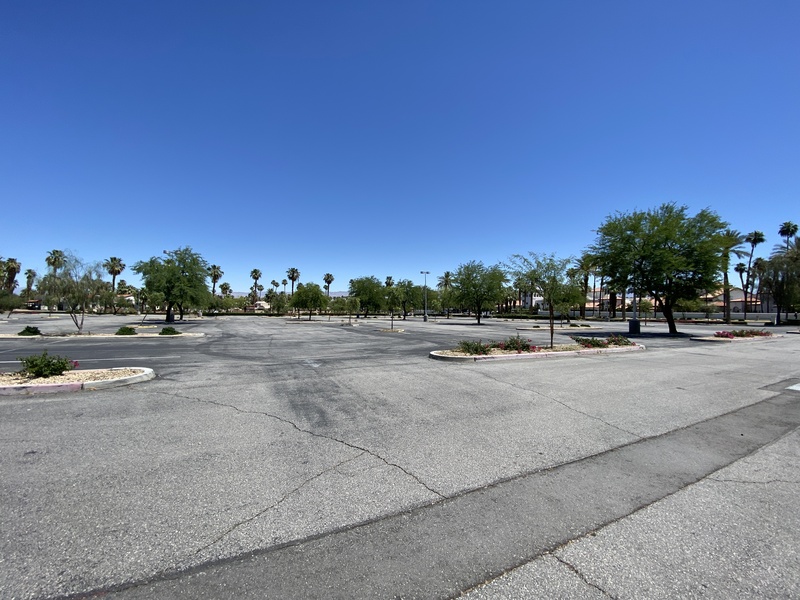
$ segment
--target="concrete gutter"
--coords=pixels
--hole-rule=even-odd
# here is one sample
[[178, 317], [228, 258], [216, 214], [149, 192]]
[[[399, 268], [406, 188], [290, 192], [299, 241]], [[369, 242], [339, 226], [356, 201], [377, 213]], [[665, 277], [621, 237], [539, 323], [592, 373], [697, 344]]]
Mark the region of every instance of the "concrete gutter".
[[[116, 379], [95, 381], [68, 383], [42, 384], [20, 385], [0, 386], [0, 396], [44, 394], [51, 393], [74, 392], [85, 390], [105, 389], [123, 386], [150, 380], [156, 376], [152, 368], [130, 367], [142, 371], [136, 375], [121, 377]], [[124, 367], [110, 369], [115, 370], [130, 369]]]
[[529, 353], [490, 355], [453, 356], [441, 354], [442, 351], [431, 351], [428, 358], [439, 360], [461, 362], [468, 361], [475, 362], [484, 361], [535, 359], [553, 358], [584, 355], [605, 354], [646, 350], [646, 346], [639, 344], [635, 345], [609, 348], [594, 348], [578, 350], [551, 352], [545, 351]]
[[711, 336], [705, 336], [689, 337], [690, 341], [719, 343], [742, 342], [763, 341], [770, 340], [784, 336], [774, 334], [770, 336], [740, 337], [736, 337], [732, 338]]

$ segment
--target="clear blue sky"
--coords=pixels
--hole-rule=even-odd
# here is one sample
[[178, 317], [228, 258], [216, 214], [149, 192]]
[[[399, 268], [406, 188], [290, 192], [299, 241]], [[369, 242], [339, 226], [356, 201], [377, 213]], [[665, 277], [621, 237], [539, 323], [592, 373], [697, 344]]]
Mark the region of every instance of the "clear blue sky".
[[[755, 254], [769, 255], [781, 222], [800, 220], [800, 3], [793, 1], [614, 2], [580, 1], [294, 2], [2, 1], [0, 5], [0, 253], [42, 273], [49, 249], [68, 249], [89, 262], [118, 255], [128, 265], [185, 245], [222, 267], [234, 290], [246, 291], [251, 269], [260, 268], [266, 281], [284, 278], [287, 267], [299, 268], [302, 281], [321, 283], [324, 272], [334, 273], [333, 290], [346, 290], [348, 279], [364, 275], [422, 280], [421, 269], [435, 277], [473, 258], [491, 264], [530, 251], [577, 255], [594, 240], [594, 230], [612, 212], [652, 208], [666, 201], [715, 210], [737, 230], [764, 230], [768, 240]], [[121, 278], [139, 281], [128, 268]]]

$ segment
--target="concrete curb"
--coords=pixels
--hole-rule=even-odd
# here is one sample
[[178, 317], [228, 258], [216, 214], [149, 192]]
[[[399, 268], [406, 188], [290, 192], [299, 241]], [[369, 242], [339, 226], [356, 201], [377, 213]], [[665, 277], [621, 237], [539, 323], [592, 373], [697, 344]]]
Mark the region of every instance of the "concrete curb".
[[556, 352], [549, 352], [545, 351], [533, 353], [528, 353], [486, 356], [454, 356], [442, 355], [440, 351], [433, 351], [429, 353], [429, 358], [438, 360], [462, 362], [468, 361], [473, 362], [509, 360], [542, 359], [586, 355], [616, 353], [646, 350], [645, 346], [640, 344], [636, 344], [632, 346], [609, 348], [596, 348]]
[[689, 338], [690, 341], [702, 342], [721, 343], [742, 342], [765, 341], [783, 337], [781, 334], [774, 334], [770, 336], [760, 336], [752, 337], [730, 338], [710, 336], [698, 336]]
[[68, 338], [73, 339], [114, 338], [118, 339], [129, 338], [149, 338], [153, 337], [160, 338], [203, 337], [207, 334], [201, 332], [195, 333], [187, 333], [189, 332], [176, 335], [161, 335], [157, 333], [138, 333], [134, 335], [98, 334], [86, 333], [88, 334], [56, 334], [25, 336], [19, 336], [15, 334], [0, 334], [0, 338], [5, 339], [18, 339], [22, 340], [31, 339]]
[[[22, 385], [0, 386], [0, 396], [42, 394], [68, 392], [77, 392], [83, 390], [105, 389], [123, 386], [150, 380], [156, 376], [152, 368], [130, 367], [143, 371], [135, 375], [122, 377], [116, 379], [70, 383]], [[122, 370], [126, 367], [111, 368], [111, 370]]]

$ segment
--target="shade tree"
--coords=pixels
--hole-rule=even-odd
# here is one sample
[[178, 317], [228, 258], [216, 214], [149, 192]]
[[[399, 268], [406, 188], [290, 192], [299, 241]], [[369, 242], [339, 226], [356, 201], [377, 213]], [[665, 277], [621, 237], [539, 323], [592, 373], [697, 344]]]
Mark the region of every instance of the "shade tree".
[[670, 333], [677, 333], [673, 310], [680, 300], [698, 298], [704, 290], [715, 289], [719, 284], [717, 277], [723, 265], [723, 234], [727, 224], [713, 211], [705, 209], [692, 216], [687, 214], [687, 207], [668, 202], [655, 209], [616, 214], [608, 217], [598, 229], [596, 241], [591, 248], [607, 280], [619, 290], [633, 289], [636, 294], [648, 293], [666, 319]]

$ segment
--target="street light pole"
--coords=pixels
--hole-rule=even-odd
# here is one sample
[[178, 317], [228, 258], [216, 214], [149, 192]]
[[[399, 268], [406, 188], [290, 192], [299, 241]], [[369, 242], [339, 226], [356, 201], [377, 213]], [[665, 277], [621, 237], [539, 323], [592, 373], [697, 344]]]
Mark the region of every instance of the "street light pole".
[[427, 313], [427, 274], [431, 273], [428, 271], [420, 271], [420, 274], [424, 274], [424, 289], [423, 287], [424, 295], [424, 322], [427, 322], [428, 318]]

